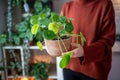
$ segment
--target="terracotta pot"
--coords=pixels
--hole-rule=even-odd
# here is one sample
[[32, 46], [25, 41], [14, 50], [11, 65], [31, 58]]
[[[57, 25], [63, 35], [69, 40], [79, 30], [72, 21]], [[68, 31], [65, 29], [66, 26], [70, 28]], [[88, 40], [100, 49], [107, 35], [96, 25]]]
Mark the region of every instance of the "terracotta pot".
[[[48, 53], [50, 55], [54, 57], [60, 56], [63, 51], [64, 52], [66, 52], [66, 50], [67, 48], [67, 52], [70, 48], [71, 40], [71, 38], [68, 38], [66, 39], [61, 40], [63, 41], [59, 40], [60, 41], [56, 40], [45, 40], [45, 46]], [[65, 47], [63, 46], [65, 45]], [[66, 49], [64, 48], [66, 47]], [[63, 44], [64, 42], [64, 45]], [[59, 47], [59, 45], [60, 45], [60, 46]], [[60, 51], [60, 49], [61, 49], [61, 50]], [[61, 51], [62, 49], [62, 52]]]

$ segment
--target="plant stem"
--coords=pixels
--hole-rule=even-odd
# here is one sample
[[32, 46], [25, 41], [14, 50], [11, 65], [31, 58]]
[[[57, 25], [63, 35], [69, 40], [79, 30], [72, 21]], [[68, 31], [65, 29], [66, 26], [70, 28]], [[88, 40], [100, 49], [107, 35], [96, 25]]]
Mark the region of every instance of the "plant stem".
[[60, 49], [61, 53], [63, 53], [63, 51], [61, 47], [59, 38], [61, 37], [58, 37], [58, 45]]
[[64, 47], [66, 52], [68, 51], [63, 40], [58, 36], [58, 43], [61, 53], [63, 53], [63, 51], [60, 44], [60, 40], [62, 42], [63, 46]]
[[64, 47], [66, 52], [68, 51], [63, 40], [60, 38], [60, 40], [62, 43]]

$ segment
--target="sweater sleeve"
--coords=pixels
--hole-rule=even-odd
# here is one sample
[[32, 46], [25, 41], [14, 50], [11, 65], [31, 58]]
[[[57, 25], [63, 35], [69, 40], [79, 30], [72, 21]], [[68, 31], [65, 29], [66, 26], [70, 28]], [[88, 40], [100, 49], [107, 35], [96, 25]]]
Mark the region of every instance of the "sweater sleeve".
[[88, 46], [86, 44], [84, 47], [84, 58], [82, 58], [82, 64], [84, 64], [92, 62], [97, 62], [105, 59], [107, 55], [111, 54], [111, 49], [115, 41], [115, 29], [116, 31], [115, 26], [115, 21], [114, 16], [115, 18], [113, 6], [111, 1], [109, 1], [107, 6], [104, 12], [104, 13], [101, 26], [100, 30], [100, 34], [99, 39], [95, 42]]

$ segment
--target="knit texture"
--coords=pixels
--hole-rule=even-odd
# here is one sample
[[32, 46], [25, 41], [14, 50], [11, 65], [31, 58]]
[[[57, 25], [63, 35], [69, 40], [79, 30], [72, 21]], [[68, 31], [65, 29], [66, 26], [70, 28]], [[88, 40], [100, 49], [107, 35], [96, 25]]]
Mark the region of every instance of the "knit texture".
[[[86, 39], [86, 42], [84, 46], [84, 57], [80, 58], [72, 58], [69, 64], [66, 68], [68, 68], [74, 71], [83, 73], [84, 74], [96, 79], [97, 80], [107, 80], [108, 74], [111, 68], [111, 56], [112, 52], [111, 50], [113, 45], [115, 41], [115, 18], [113, 6], [112, 2], [109, 0], [75, 0], [68, 2], [63, 5], [62, 10], [63, 15], [64, 15], [69, 18], [72, 18], [72, 22], [74, 27], [74, 29], [73, 33], [78, 34], [80, 33], [78, 32], [82, 32]], [[75, 37], [73, 37], [72, 40], [73, 43], [77, 43], [75, 42], [77, 41]], [[79, 43], [80, 43], [80, 38], [78, 39]], [[74, 49], [74, 47], [71, 48]]]

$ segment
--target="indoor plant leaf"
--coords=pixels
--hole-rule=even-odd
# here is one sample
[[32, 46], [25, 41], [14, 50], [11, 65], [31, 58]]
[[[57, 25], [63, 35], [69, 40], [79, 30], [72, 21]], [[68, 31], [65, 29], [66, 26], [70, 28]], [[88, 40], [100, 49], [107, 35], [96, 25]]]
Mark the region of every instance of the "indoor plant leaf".
[[40, 31], [36, 34], [35, 39], [35, 41], [38, 41], [43, 42], [43, 33], [44, 32]]
[[46, 15], [44, 14], [38, 14], [40, 20], [43, 19], [47, 18], [46, 17]]
[[28, 40], [32, 41], [33, 40], [33, 36], [29, 28], [26, 32], [26, 36], [28, 39]]
[[42, 52], [43, 49], [42, 44], [39, 40], [37, 43], [37, 45]]
[[60, 22], [64, 24], [66, 20], [67, 20], [65, 16], [62, 16], [59, 18]]
[[15, 44], [18, 45], [20, 44], [20, 38], [16, 35], [12, 35], [12, 38]]
[[70, 59], [70, 55], [66, 54], [64, 54], [59, 64], [60, 68], [65, 68], [69, 63]]
[[39, 15], [35, 15], [31, 17], [30, 22], [32, 24], [38, 24]]
[[50, 30], [45, 30], [43, 34], [44, 38], [50, 40], [55, 38], [56, 36], [54, 32]]
[[36, 1], [34, 5], [34, 8], [36, 12], [40, 12], [42, 10], [43, 6], [41, 2], [40, 1]]
[[71, 52], [67, 52], [66, 54], [65, 52], [59, 64], [60, 68], [64, 68], [69, 64], [70, 60], [71, 56], [72, 58], [73, 53]]
[[40, 28], [38, 24], [34, 24], [31, 29], [32, 34], [35, 35], [36, 35], [37, 31], [38, 33], [39, 28]]
[[25, 33], [20, 33], [19, 36], [21, 38], [26, 38], [26, 33], [24, 32]]
[[59, 29], [59, 25], [57, 23], [53, 22], [51, 22], [48, 26], [48, 30], [50, 30], [54, 32], [56, 35], [58, 33]]
[[6, 34], [2, 34], [1, 36], [0, 34], [0, 44], [3, 44], [7, 42], [7, 35]]
[[51, 9], [47, 7], [48, 8], [43, 9], [42, 12], [43, 13], [48, 16], [50, 15]]
[[86, 41], [85, 37], [83, 35], [81, 31], [80, 33], [81, 45], [83, 46]]
[[[47, 19], [44, 19], [40, 20], [38, 24], [41, 25], [41, 24], [46, 27], [48, 27], [48, 25], [50, 22], [50, 20], [46, 18]], [[45, 27], [40, 26], [43, 28]]]
[[28, 25], [29, 24], [25, 21], [20, 22], [22, 23], [16, 24], [16, 28], [18, 32], [23, 32], [27, 30]]
[[51, 13], [51, 17], [50, 17], [52, 20], [52, 22], [59, 22], [59, 18], [60, 19], [58, 14], [54, 13]]
[[66, 22], [65, 27], [65, 31], [69, 33], [71, 33], [73, 30], [74, 29], [72, 23], [70, 22]]

